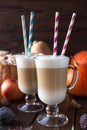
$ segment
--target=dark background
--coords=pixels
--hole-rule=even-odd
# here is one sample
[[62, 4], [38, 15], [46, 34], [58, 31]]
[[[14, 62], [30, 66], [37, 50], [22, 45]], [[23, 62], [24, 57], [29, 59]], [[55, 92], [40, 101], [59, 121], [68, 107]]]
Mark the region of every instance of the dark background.
[[55, 11], [59, 11], [60, 12], [59, 31], [59, 37], [58, 50], [58, 54], [60, 54], [62, 49], [62, 48], [65, 38], [70, 21], [73, 12], [74, 12], [78, 13], [77, 14], [76, 18], [72, 32], [67, 49], [66, 54], [67, 55], [72, 55], [79, 51], [83, 50], [87, 50], [87, 0], [0, 0], [0, 50], [7, 50], [13, 52], [20, 52], [24, 50], [23, 45], [22, 27], [21, 24], [21, 14], [24, 14], [26, 17], [27, 33], [28, 35], [29, 21], [29, 14], [31, 10], [35, 11], [35, 20], [34, 25], [33, 40], [42, 40], [46, 42], [51, 49], [52, 51], [53, 45], [54, 29], [54, 25]]

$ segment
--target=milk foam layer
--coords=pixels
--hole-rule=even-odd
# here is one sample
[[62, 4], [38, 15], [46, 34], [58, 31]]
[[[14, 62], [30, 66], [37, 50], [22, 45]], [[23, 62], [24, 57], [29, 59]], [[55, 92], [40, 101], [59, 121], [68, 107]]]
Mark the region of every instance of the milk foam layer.
[[35, 65], [34, 56], [29, 56], [27, 57], [23, 55], [17, 55], [16, 58], [17, 67], [22, 68], [35, 68]]
[[[62, 56], [58, 55], [60, 56], [56, 56], [48, 55], [49, 56], [44, 55], [44, 56], [37, 57], [35, 60], [36, 64], [37, 67], [42, 68], [48, 68], [46, 67], [51, 68], [60, 68], [67, 67], [69, 63], [69, 58], [65, 56]], [[55, 62], [52, 62], [53, 61]]]

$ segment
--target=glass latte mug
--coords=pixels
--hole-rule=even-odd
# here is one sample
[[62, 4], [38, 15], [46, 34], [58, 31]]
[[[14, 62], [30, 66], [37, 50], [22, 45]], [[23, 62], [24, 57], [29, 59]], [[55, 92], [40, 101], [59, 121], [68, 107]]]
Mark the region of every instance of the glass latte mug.
[[18, 109], [24, 112], [37, 112], [42, 110], [43, 106], [40, 102], [36, 102], [36, 98], [35, 94], [37, 93], [37, 79], [36, 70], [35, 59], [34, 61], [35, 57], [36, 56], [31, 55], [29, 56], [21, 55], [17, 55], [16, 58], [17, 67], [18, 77], [18, 84], [20, 91], [22, 91], [25, 95], [26, 93], [25, 100], [26, 102], [22, 104], [18, 105]]
[[66, 83], [67, 75], [67, 70], [68, 68], [72, 68], [74, 72], [73, 79], [72, 83], [71, 84], [68, 88], [69, 89], [71, 89], [75, 84], [78, 77], [77, 69], [75, 67], [71, 66], [69, 66], [69, 57], [65, 56], [58, 56], [46, 55], [42, 55], [44, 56], [37, 57], [35, 60], [37, 73], [38, 87], [38, 95], [40, 99], [43, 103], [47, 104], [46, 110], [46, 114], [42, 115], [39, 115], [37, 118], [38, 123], [42, 124], [44, 126], [51, 127], [55, 127], [64, 126], [68, 121], [68, 117], [62, 114], [59, 114], [59, 110], [58, 105], [59, 104], [65, 99], [67, 91]]

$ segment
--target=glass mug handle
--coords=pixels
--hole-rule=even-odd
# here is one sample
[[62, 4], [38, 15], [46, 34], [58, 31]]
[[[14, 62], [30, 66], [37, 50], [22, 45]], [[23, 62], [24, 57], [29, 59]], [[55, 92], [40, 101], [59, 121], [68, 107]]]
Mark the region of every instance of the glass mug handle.
[[73, 77], [71, 82], [70, 85], [67, 86], [67, 90], [71, 90], [73, 87], [74, 89], [74, 87], [76, 84], [78, 77], [78, 69], [75, 67], [77, 66], [69, 65], [68, 69], [72, 69], [73, 71]]

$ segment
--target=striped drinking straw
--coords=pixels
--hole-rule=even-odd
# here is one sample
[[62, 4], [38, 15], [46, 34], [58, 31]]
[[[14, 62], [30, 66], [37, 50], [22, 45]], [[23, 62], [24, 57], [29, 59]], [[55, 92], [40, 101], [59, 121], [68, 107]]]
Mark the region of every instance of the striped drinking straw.
[[54, 43], [53, 52], [53, 56], [56, 56], [57, 54], [57, 50], [58, 38], [58, 31], [59, 19], [59, 12], [56, 12], [55, 15], [55, 22], [54, 35]]
[[61, 54], [61, 55], [65, 55], [65, 54], [67, 47], [70, 37], [71, 33], [74, 23], [76, 17], [76, 13], [73, 13], [70, 23], [67, 34], [65, 40]]
[[22, 26], [23, 36], [24, 43], [25, 55], [28, 55], [27, 44], [27, 37], [26, 30], [25, 17], [24, 15], [21, 15]]
[[28, 55], [29, 55], [31, 51], [32, 39], [33, 33], [33, 29], [34, 17], [34, 12], [32, 10], [30, 13], [30, 22], [29, 33], [28, 46]]

